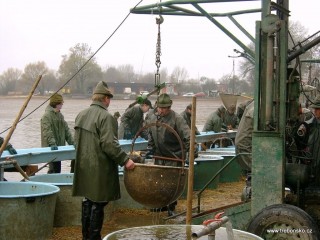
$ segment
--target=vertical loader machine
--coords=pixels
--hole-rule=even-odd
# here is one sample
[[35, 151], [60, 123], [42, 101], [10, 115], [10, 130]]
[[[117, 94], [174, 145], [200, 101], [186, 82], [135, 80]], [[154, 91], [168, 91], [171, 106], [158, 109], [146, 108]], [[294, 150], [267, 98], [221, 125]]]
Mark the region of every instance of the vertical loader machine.
[[[254, 123], [252, 145], [252, 177], [251, 182], [252, 192], [246, 206], [236, 206], [229, 213], [233, 226], [256, 234], [266, 239], [320, 239], [319, 233], [320, 213], [320, 185], [316, 175], [318, 166], [317, 160], [308, 155], [303, 154], [301, 147], [296, 145], [295, 136], [301, 123], [301, 108], [300, 95], [303, 94], [301, 81], [299, 56], [318, 44], [320, 40], [319, 34], [293, 49], [288, 49], [288, 43], [290, 39], [288, 28], [290, 15], [289, 0], [273, 1], [268, 0], [256, 1], [261, 3], [261, 8], [221, 13], [213, 13], [206, 10], [208, 5], [213, 6], [217, 3], [229, 4], [233, 2], [241, 2], [243, 6], [252, 1], [212, 0], [177, 0], [173, 1], [161, 1], [155, 4], [134, 7], [131, 12], [137, 14], [147, 14], [201, 17], [206, 18], [213, 23], [215, 30], [217, 27], [242, 48], [242, 55], [254, 64], [255, 74], [254, 113]], [[251, 36], [249, 32], [236, 21], [235, 16], [242, 14], [248, 14], [261, 12], [261, 20], [255, 21], [255, 36]], [[254, 49], [250, 48], [218, 21], [219, 17], [228, 17], [254, 44]]]

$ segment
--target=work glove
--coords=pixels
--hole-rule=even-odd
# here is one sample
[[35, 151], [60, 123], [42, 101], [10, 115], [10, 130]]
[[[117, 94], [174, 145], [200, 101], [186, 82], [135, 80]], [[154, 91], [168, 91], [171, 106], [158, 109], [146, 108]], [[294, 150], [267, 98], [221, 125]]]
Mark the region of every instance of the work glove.
[[222, 124], [221, 128], [221, 132], [227, 132], [228, 131], [228, 127], [224, 124]]
[[51, 145], [50, 148], [51, 146], [51, 150], [58, 150], [58, 147], [55, 145]]
[[10, 154], [15, 155], [13, 154], [17, 154], [17, 152], [10, 143], [8, 146], [7, 144], [7, 150], [8, 150]]

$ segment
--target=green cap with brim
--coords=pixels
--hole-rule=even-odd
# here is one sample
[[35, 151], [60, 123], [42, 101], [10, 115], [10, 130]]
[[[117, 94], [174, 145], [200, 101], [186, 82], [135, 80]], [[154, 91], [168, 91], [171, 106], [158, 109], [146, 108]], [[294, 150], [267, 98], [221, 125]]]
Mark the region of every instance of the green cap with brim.
[[169, 95], [165, 93], [164, 93], [160, 95], [157, 100], [157, 107], [170, 107], [172, 105], [172, 101]]
[[113, 96], [113, 95], [109, 89], [108, 88], [107, 82], [106, 84], [104, 81], [100, 81], [100, 83], [99, 81], [93, 93], [94, 94], [101, 94], [106, 95], [112, 98]]

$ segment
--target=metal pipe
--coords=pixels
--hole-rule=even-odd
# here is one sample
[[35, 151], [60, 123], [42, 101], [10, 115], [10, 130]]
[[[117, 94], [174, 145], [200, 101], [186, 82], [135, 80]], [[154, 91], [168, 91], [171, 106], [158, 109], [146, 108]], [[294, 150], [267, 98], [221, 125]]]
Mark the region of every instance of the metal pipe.
[[265, 122], [265, 128], [269, 128], [267, 127], [272, 123], [272, 119], [273, 99], [273, 79], [274, 59], [273, 49], [274, 45], [274, 36], [272, 35], [268, 37], [267, 44], [267, 55], [266, 76], [266, 89], [265, 91], [266, 95]]
[[153, 158], [156, 159], [164, 160], [173, 161], [182, 162], [183, 164], [184, 160], [183, 159], [173, 158], [160, 156], [154, 155], [153, 154]]
[[193, 96], [192, 99], [191, 127], [190, 138], [190, 142], [189, 161], [188, 182], [187, 201], [187, 205], [186, 224], [190, 226], [192, 219], [192, 195], [193, 191], [194, 173], [194, 156], [195, 136], [195, 132], [196, 126], [195, 128], [196, 118], [196, 98], [197, 97]]
[[288, 64], [290, 62], [302, 54], [306, 53], [305, 52], [319, 43], [320, 43], [320, 36], [317, 37], [308, 43], [303, 46], [301, 46], [298, 50], [293, 52], [288, 56], [288, 61], [287, 59]]
[[254, 53], [248, 46], [244, 44], [234, 35], [229, 31], [209, 14], [202, 8], [197, 4], [192, 3], [193, 6], [200, 12], [205, 16], [221, 30], [236, 43], [249, 54], [253, 59], [254, 57]]
[[[130, 10], [131, 13], [137, 13], [137, 11], [147, 9], [149, 10], [153, 8], [159, 9], [157, 8], [161, 7], [166, 7], [169, 5], [177, 4], [181, 4], [200, 3], [213, 3], [226, 2], [230, 2], [230, 0], [192, 0], [194, 1], [186, 0], [174, 0], [176, 1], [171, 1], [159, 2], [152, 4], [136, 7]], [[235, 2], [257, 1], [258, 0], [232, 0]]]
[[251, 41], [251, 42], [255, 44], [255, 40], [253, 36], [243, 27], [240, 25], [232, 15], [228, 15], [228, 18], [242, 31]]
[[199, 231], [197, 232], [192, 233], [191, 237], [192, 236], [194, 238], [199, 238], [205, 235], [214, 234], [215, 234], [215, 230], [219, 228], [229, 220], [228, 217], [224, 216], [224, 217], [209, 224]]

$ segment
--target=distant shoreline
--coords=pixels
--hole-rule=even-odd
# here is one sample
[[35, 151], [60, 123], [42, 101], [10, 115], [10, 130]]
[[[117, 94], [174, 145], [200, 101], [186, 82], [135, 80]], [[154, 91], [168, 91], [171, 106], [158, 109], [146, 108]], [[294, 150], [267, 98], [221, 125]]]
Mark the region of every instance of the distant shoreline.
[[[23, 98], [27, 99], [28, 95], [8, 95], [6, 96], [0, 96], [0, 99], [23, 99]], [[197, 101], [219, 101], [221, 100], [220, 97], [197, 97]], [[66, 99], [91, 99], [91, 97], [75, 95], [76, 96], [62, 96]], [[176, 99], [189, 101], [193, 98], [192, 97], [174, 96], [173, 95], [172, 99]], [[124, 99], [122, 95], [114, 95], [114, 100], [135, 100], [135, 98], [129, 99]], [[32, 98], [43, 99], [47, 99], [51, 96], [49, 95], [38, 95], [36, 96], [32, 96]], [[148, 97], [152, 99], [156, 99], [157, 96], [156, 95], [152, 95]]]

